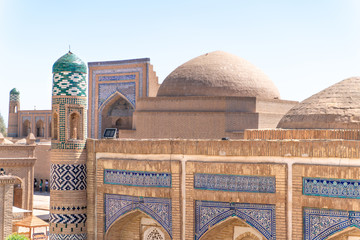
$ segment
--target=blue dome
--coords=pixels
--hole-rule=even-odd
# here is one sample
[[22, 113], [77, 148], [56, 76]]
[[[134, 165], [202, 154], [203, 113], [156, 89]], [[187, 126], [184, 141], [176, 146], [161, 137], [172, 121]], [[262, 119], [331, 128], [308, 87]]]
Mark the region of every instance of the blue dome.
[[87, 67], [85, 63], [79, 58], [76, 55], [69, 51], [69, 52], [64, 55], [55, 62], [52, 69], [53, 73], [59, 72], [63, 72], [67, 71], [72, 72], [76, 72], [87, 73]]

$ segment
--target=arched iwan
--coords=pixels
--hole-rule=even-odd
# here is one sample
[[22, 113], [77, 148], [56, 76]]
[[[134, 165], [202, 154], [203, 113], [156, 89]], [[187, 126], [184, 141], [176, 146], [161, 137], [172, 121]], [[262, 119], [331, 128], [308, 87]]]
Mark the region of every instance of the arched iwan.
[[160, 198], [142, 197], [122, 195], [112, 194], [105, 194], [105, 230], [107, 231], [112, 224], [123, 215], [135, 210], [140, 210], [154, 219], [167, 231], [172, 239], [172, 208], [171, 199], [167, 198]]
[[227, 219], [227, 218], [235, 216], [246, 221], [249, 225], [253, 227], [263, 235], [267, 239], [272, 240], [276, 240], [276, 228], [275, 209], [275, 205], [256, 204], [238, 203], [221, 202], [205, 201], [195, 201], [195, 240], [199, 240], [211, 227]]

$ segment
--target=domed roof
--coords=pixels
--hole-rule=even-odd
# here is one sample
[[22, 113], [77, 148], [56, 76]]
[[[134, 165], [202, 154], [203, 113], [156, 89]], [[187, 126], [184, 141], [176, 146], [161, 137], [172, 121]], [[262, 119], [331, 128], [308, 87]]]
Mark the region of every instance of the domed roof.
[[58, 72], [66, 72], [64, 71], [76, 72], [87, 73], [87, 67], [85, 63], [79, 58], [76, 55], [69, 51], [69, 52], [64, 55], [57, 60], [54, 64], [52, 69], [53, 73]]
[[255, 97], [269, 99], [280, 98], [279, 92], [274, 84], [263, 72], [247, 61], [234, 55], [220, 51], [215, 51], [195, 58], [181, 65], [168, 75], [161, 85], [156, 96], [232, 96]]
[[360, 77], [353, 77], [344, 80], [327, 88], [324, 90], [306, 99], [295, 106], [281, 119], [277, 127], [287, 129], [360, 129]]
[[13, 88], [10, 92], [11, 95], [18, 95], [21, 93], [15, 88]]

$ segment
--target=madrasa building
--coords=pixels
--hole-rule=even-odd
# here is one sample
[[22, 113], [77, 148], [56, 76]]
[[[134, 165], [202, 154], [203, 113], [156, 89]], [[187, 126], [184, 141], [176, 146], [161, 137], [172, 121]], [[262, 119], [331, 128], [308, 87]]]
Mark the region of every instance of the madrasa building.
[[[344, 80], [299, 103], [280, 99], [280, 95], [275, 85], [263, 72], [245, 60], [230, 54], [217, 51], [194, 58], [175, 69], [160, 86], [149, 59], [140, 59], [84, 63], [70, 51], [53, 64], [53, 76], [51, 124], [52, 131], [51, 158], [50, 239], [83, 239], [206, 240], [224, 239], [228, 240], [321, 239], [360, 240], [360, 156], [359, 152], [360, 142], [360, 77], [355, 77]], [[110, 128], [117, 129], [117, 138], [104, 140], [103, 133]]]

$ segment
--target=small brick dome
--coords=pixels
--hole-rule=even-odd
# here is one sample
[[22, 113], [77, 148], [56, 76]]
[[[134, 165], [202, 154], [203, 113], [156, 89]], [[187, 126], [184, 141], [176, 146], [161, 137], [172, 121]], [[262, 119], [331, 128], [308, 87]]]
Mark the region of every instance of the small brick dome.
[[13, 88], [10, 92], [11, 95], [18, 95], [21, 93], [15, 88]]
[[87, 67], [85, 63], [79, 58], [76, 55], [69, 51], [69, 52], [64, 55], [57, 60], [54, 64], [52, 69], [53, 73], [60, 72], [68, 72], [66, 71], [72, 72], [76, 72], [87, 73]]
[[228, 96], [255, 97], [269, 99], [280, 98], [279, 91], [272, 81], [259, 69], [247, 61], [234, 55], [220, 51], [216, 51], [202, 55], [187, 62], [177, 68], [171, 73], [166, 78], [161, 85], [157, 94], [158, 97], [167, 96]]
[[285, 129], [360, 129], [360, 77], [352, 77], [333, 85], [306, 99], [295, 106], [281, 119], [277, 127]]

